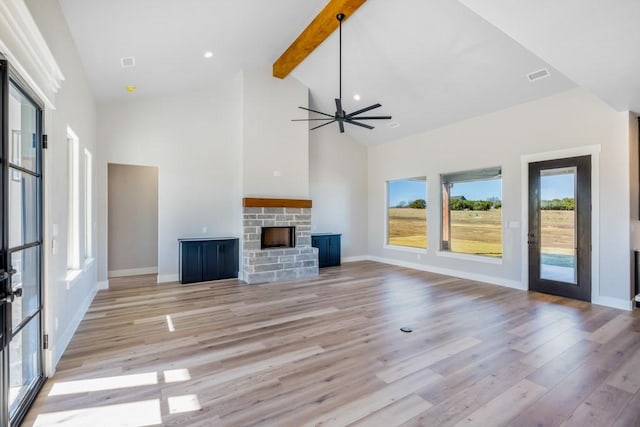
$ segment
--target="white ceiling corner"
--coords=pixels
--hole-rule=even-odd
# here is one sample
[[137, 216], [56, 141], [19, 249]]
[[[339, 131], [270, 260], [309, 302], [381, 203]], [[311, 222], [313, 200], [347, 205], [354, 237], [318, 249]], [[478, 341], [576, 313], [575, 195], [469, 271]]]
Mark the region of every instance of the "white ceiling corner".
[[640, 0], [517, 0], [458, 0], [542, 59], [561, 71], [579, 85], [591, 91], [617, 110], [640, 112], [640, 8]]

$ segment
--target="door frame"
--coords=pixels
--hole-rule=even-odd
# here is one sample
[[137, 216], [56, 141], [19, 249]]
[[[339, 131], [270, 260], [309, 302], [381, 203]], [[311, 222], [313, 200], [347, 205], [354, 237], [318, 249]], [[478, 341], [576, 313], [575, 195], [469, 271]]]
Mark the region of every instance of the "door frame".
[[521, 259], [521, 282], [523, 290], [529, 290], [529, 244], [526, 245], [529, 220], [529, 163], [582, 156], [591, 156], [591, 199], [592, 203], [591, 220], [591, 241], [592, 245], [591, 258], [591, 303], [596, 304], [603, 303], [600, 299], [599, 262], [600, 237], [599, 232], [600, 217], [599, 212], [600, 191], [599, 186], [599, 173], [600, 165], [599, 158], [602, 145], [596, 144], [561, 150], [531, 154], [521, 156]]
[[[39, 260], [40, 273], [39, 278], [40, 283], [39, 296], [39, 313], [37, 319], [33, 318], [29, 321], [37, 321], [39, 325], [38, 347], [39, 353], [38, 365], [41, 373], [23, 399], [24, 404], [19, 407], [12, 418], [9, 413], [8, 395], [3, 395], [4, 388], [8, 390], [9, 384], [0, 384], [3, 388], [0, 392], [1, 404], [0, 422], [16, 422], [21, 423], [32, 405], [48, 376], [46, 361], [46, 349], [44, 349], [44, 341], [46, 316], [45, 267], [45, 181], [44, 177], [45, 161], [45, 151], [42, 145], [42, 137], [45, 133], [45, 118], [46, 105], [34, 91], [32, 86], [24, 79], [20, 73], [4, 55], [0, 54], [0, 59], [6, 62], [7, 66], [0, 71], [0, 77], [7, 85], [1, 84], [0, 100], [2, 104], [2, 122], [0, 139], [3, 145], [3, 160], [9, 154], [6, 149], [8, 142], [8, 116], [9, 112], [8, 103], [10, 86], [12, 85], [36, 107], [39, 134], [37, 140], [39, 152], [39, 163], [37, 172], [40, 176], [38, 188], [39, 196], [38, 216], [39, 242], [40, 255]], [[8, 243], [8, 226], [2, 235], [4, 245], [7, 251], [7, 260], [11, 256]], [[7, 202], [8, 194], [3, 194], [4, 202], [2, 206], [4, 213], [4, 221], [8, 221]], [[7, 340], [5, 350], [9, 349], [8, 344], [12, 338], [11, 328], [7, 324], [5, 340]], [[3, 354], [5, 365], [9, 360], [9, 352]], [[5, 182], [1, 181], [3, 193], [8, 192]], [[9, 380], [8, 375], [3, 375], [5, 381]], [[10, 368], [6, 365], [5, 369], [8, 374]], [[4, 415], [10, 418], [4, 420]], [[5, 310], [10, 312], [5, 305]], [[2, 179], [6, 179], [3, 174]]]

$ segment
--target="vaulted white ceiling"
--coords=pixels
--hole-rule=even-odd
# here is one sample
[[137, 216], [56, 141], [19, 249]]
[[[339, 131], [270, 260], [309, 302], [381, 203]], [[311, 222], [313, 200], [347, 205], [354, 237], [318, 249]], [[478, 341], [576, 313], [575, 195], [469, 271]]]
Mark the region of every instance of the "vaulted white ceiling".
[[[363, 143], [372, 144], [388, 141], [567, 90], [578, 84], [596, 93], [619, 110], [640, 109], [640, 63], [637, 52], [639, 30], [630, 25], [632, 13], [640, 17], [638, 0], [459, 0], [405, 0], [401, 1], [369, 0], [343, 26], [343, 102], [348, 112], [379, 101], [383, 106], [371, 114], [391, 114], [400, 127], [390, 128], [386, 122], [370, 122], [377, 127], [373, 131], [347, 126], [347, 132]], [[59, 0], [99, 103], [126, 98], [125, 85], [137, 85], [136, 97], [191, 90], [218, 81], [226, 81], [243, 68], [269, 67], [324, 6], [327, 0], [153, 0]], [[310, 88], [312, 106], [332, 114], [335, 109], [334, 99], [338, 94], [338, 40], [336, 31], [291, 74]], [[547, 67], [551, 76], [532, 83], [527, 78], [528, 73]], [[120, 57], [136, 57], [136, 68], [121, 69]], [[291, 118], [305, 117], [305, 113], [292, 105]], [[207, 49], [215, 53], [208, 61], [202, 55]], [[361, 95], [360, 102], [353, 99], [355, 92]]]

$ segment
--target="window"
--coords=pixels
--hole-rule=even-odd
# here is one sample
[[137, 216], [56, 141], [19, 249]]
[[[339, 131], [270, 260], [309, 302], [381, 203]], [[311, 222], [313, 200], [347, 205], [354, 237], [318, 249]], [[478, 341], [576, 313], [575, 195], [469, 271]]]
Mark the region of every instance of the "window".
[[67, 129], [68, 165], [68, 228], [67, 251], [67, 260], [68, 270], [78, 270], [80, 267], [80, 244], [79, 203], [79, 143], [78, 138], [74, 132], [68, 127]]
[[427, 183], [425, 177], [413, 178], [387, 181], [387, 241], [389, 245], [410, 247], [427, 249]]
[[93, 236], [92, 203], [92, 155], [86, 148], [84, 151], [84, 184], [85, 182], [84, 206], [85, 210], [84, 215], [84, 249], [85, 261], [90, 261], [93, 257]]
[[441, 249], [445, 251], [494, 257], [502, 257], [502, 222], [501, 167], [489, 168], [441, 175], [442, 189], [442, 236]]

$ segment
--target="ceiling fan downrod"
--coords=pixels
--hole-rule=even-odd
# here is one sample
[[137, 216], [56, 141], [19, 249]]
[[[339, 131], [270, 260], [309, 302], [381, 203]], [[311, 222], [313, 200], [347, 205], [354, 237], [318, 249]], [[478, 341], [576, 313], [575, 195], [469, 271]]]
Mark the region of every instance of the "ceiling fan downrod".
[[335, 98], [336, 111], [333, 115], [301, 106], [298, 108], [324, 116], [320, 118], [294, 119], [291, 121], [326, 121], [322, 124], [309, 129], [314, 130], [335, 122], [337, 122], [339, 127], [340, 133], [344, 133], [344, 123], [346, 123], [369, 129], [374, 129], [374, 126], [359, 122], [362, 120], [388, 120], [392, 118], [391, 116], [359, 116], [363, 113], [381, 107], [381, 104], [377, 103], [351, 113], [347, 115], [342, 106], [342, 23], [346, 16], [342, 13], [338, 13], [336, 17], [339, 22], [339, 98]]

